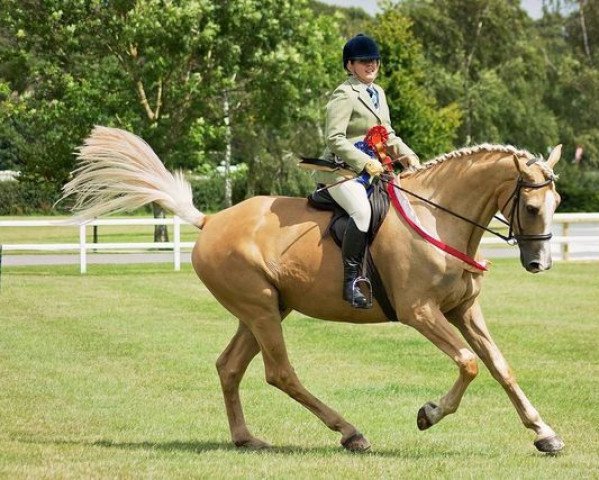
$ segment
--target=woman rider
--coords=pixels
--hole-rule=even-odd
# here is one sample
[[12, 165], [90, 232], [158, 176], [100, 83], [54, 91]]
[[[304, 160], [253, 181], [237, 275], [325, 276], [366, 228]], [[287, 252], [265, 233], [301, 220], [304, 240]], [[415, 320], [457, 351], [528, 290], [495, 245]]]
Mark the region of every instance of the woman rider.
[[[371, 209], [366, 190], [370, 182], [385, 171], [378, 159], [371, 157], [359, 148], [370, 128], [377, 125], [383, 125], [388, 133], [387, 152], [393, 160], [399, 160], [405, 168], [419, 164], [418, 156], [395, 134], [390, 124], [389, 111], [384, 92], [380, 86], [374, 84], [380, 65], [380, 55], [378, 46], [374, 40], [367, 36], [360, 34], [348, 40], [343, 49], [343, 65], [349, 76], [333, 93], [326, 107], [326, 124], [325, 135], [327, 148], [323, 154], [324, 159], [334, 162], [338, 159], [346, 164], [355, 174], [356, 178], [328, 188], [330, 195], [350, 216], [343, 239], [342, 252], [344, 271], [343, 298], [349, 302], [356, 308], [368, 308], [368, 300], [361, 292], [355, 281], [359, 276], [367, 241], [367, 237], [371, 216]], [[344, 179], [337, 174], [329, 172], [316, 172], [316, 182], [329, 185]]]

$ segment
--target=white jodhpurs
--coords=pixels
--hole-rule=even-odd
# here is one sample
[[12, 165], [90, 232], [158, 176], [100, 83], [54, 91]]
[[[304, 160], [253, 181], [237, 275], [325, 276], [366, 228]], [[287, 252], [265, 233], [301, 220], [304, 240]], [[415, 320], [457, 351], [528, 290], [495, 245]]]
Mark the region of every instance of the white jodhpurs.
[[363, 232], [367, 232], [368, 230], [371, 218], [371, 208], [364, 185], [355, 180], [350, 180], [328, 189], [331, 196], [349, 215], [354, 221], [358, 229]]

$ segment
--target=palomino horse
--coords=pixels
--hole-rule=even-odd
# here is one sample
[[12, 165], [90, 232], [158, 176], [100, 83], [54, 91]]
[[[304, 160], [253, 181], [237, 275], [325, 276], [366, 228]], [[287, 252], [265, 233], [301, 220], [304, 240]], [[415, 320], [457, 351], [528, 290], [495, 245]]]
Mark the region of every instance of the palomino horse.
[[[329, 237], [323, 237], [331, 214], [312, 209], [303, 198], [255, 197], [213, 215], [204, 215], [193, 206], [190, 187], [181, 174], [171, 175], [144, 140], [120, 129], [96, 127], [79, 152], [80, 163], [73, 179], [64, 188], [65, 196], [76, 194], [80, 219], [134, 208], [155, 201], [202, 230], [193, 250], [192, 261], [196, 273], [219, 302], [239, 320], [238, 329], [217, 362], [233, 444], [257, 449], [269, 445], [251, 434], [244, 419], [238, 387], [250, 361], [261, 351], [267, 382], [283, 391], [310, 410], [331, 429], [341, 434], [341, 444], [350, 451], [366, 451], [371, 445], [355, 427], [304, 388], [289, 361], [282, 330], [282, 321], [293, 309], [315, 318], [356, 323], [371, 323], [388, 321], [377, 302], [370, 310], [354, 309], [341, 298], [342, 266], [339, 250]], [[387, 215], [370, 249], [390, 299], [400, 321], [416, 329], [456, 363], [459, 376], [449, 391], [438, 400], [426, 403], [417, 414], [417, 426], [424, 430], [457, 410], [464, 392], [478, 372], [477, 355], [506, 392], [525, 426], [535, 431], [535, 446], [542, 452], [558, 452], [564, 447], [562, 439], [544, 422], [513, 377], [507, 363], [488, 332], [478, 300], [483, 276], [416, 235], [392, 208]], [[561, 154], [561, 146], [554, 148], [547, 161], [509, 146], [483, 145], [446, 154], [401, 177], [402, 187], [486, 226], [499, 209], [508, 220], [519, 243], [521, 263], [526, 270], [534, 273], [551, 268], [549, 240], [553, 214], [560, 200], [555, 188], [553, 169]], [[412, 202], [422, 226], [450, 245], [472, 256], [476, 254], [483, 231], [420, 200]]]

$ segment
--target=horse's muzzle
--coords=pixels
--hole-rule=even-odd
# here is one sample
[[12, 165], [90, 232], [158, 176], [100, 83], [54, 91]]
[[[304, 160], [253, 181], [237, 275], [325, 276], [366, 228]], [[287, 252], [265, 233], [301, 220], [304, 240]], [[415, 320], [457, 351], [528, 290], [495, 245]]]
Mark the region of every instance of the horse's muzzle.
[[543, 244], [534, 246], [531, 244], [519, 244], [520, 248], [520, 260], [523, 267], [530, 273], [539, 273], [551, 269], [552, 263], [551, 251], [548, 242], [543, 242]]
[[537, 273], [548, 270], [552, 267], [552, 262], [547, 263], [549, 264], [544, 264], [540, 262], [536, 261], [532, 261], [530, 262], [529, 262], [525, 265], [524, 266], [527, 271], [531, 273]]

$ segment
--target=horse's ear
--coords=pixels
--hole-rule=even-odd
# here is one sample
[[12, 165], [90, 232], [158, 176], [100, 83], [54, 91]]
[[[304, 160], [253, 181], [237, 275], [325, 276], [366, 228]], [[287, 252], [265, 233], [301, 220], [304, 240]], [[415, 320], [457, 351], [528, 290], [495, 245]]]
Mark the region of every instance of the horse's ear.
[[560, 145], [555, 146], [549, 155], [549, 156], [546, 162], [549, 167], [549, 168], [553, 169], [556, 163], [560, 160], [561, 156], [562, 144], [558, 144]]

